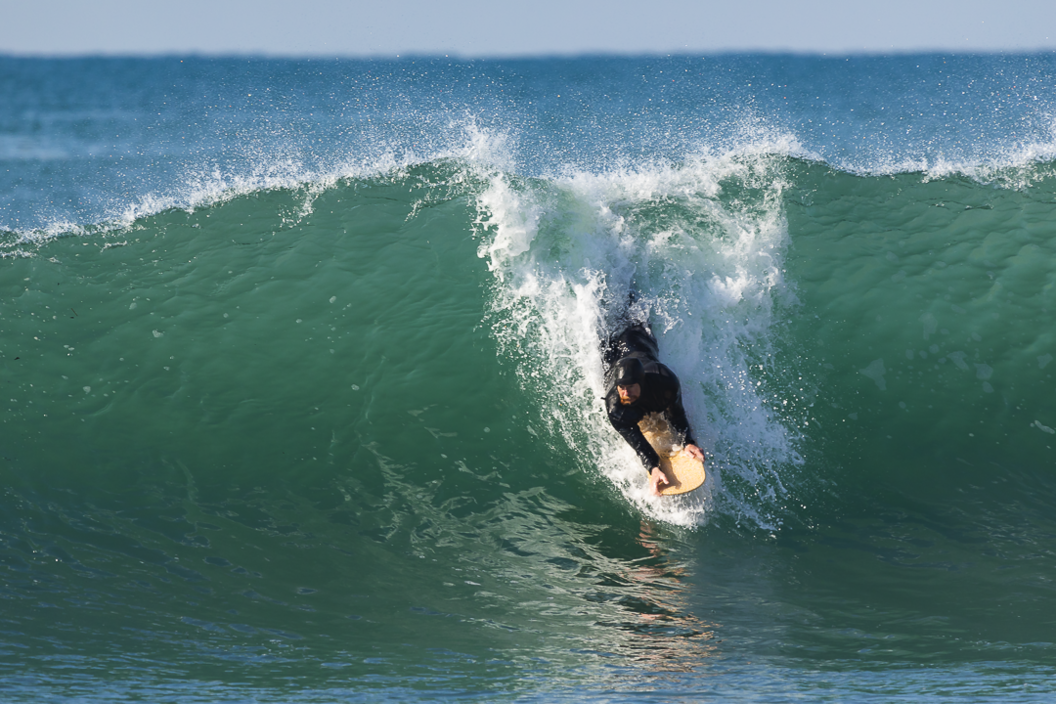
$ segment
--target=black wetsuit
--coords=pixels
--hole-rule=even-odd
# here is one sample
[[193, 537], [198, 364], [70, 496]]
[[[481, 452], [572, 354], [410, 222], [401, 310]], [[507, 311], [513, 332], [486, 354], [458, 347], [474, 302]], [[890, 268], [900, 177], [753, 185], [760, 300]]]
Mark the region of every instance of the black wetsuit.
[[[679, 379], [670, 369], [658, 361], [658, 346], [650, 331], [643, 324], [635, 323], [611, 338], [604, 353], [604, 362], [606, 369], [606, 408], [610, 422], [635, 451], [645, 466], [647, 473], [659, 465], [659, 456], [645, 438], [637, 423], [651, 413], [662, 412], [675, 430], [681, 435], [686, 444], [696, 444], [682, 405]], [[641, 395], [634, 403], [627, 405], [621, 404], [614, 376], [614, 364], [624, 357], [638, 357], [643, 364], [645, 373], [641, 386]]]

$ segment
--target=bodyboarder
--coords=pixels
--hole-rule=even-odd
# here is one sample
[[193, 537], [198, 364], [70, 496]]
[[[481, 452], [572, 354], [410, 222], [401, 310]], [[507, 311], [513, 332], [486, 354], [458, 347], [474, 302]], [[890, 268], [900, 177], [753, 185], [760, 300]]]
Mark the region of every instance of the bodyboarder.
[[658, 345], [648, 326], [639, 322], [634, 322], [620, 332], [610, 337], [603, 353], [603, 360], [606, 371], [606, 411], [611, 424], [632, 447], [649, 473], [650, 490], [653, 495], [659, 496], [661, 487], [670, 484], [671, 480], [661, 469], [659, 456], [646, 439], [637, 423], [651, 413], [663, 413], [674, 430], [682, 436], [685, 451], [702, 463], [705, 455], [697, 445], [686, 417], [681, 398], [680, 382], [675, 374], [658, 360]]

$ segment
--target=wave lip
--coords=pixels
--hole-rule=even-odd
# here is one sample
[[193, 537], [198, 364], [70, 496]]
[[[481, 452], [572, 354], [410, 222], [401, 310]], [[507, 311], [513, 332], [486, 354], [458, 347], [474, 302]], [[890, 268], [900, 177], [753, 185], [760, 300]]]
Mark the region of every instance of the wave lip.
[[[1054, 159], [1055, 64], [1050, 54], [1010, 56], [796, 57], [752, 56], [599, 58], [469, 62], [419, 57], [400, 62], [342, 61], [332, 65], [282, 60], [138, 61], [1, 59], [11, 79], [9, 100], [0, 105], [0, 159], [13, 167], [0, 171], [0, 228], [10, 231], [47, 230], [60, 221], [88, 225], [121, 219], [126, 211], [158, 207], [192, 207], [216, 197], [215, 189], [264, 188], [370, 174], [447, 157], [495, 165], [506, 171], [537, 177], [642, 169], [663, 161], [678, 163], [697, 155], [755, 151], [821, 161], [842, 172], [876, 175], [917, 172], [940, 178], [954, 173], [989, 179], [994, 171], [1024, 169]], [[45, 89], [65, 95], [64, 102], [50, 101]]]

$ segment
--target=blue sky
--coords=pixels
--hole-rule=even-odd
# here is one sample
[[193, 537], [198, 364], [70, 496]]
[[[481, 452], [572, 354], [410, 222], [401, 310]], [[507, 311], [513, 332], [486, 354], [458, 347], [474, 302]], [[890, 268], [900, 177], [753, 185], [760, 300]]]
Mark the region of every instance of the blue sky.
[[410, 53], [450, 54], [467, 57], [582, 54], [587, 53], [711, 53], [733, 51], [783, 51], [821, 53], [888, 53], [929, 50], [970, 52], [1056, 50], [1056, 2], [1052, 0], [875, 0], [738, 0], [721, 2], [677, 0], [538, 0], [514, 3], [479, 0], [398, 0], [365, 2], [342, 0], [183, 0], [179, 3], [151, 0], [0, 0], [0, 53], [21, 55], [146, 54], [251, 54], [301, 56], [392, 56]]

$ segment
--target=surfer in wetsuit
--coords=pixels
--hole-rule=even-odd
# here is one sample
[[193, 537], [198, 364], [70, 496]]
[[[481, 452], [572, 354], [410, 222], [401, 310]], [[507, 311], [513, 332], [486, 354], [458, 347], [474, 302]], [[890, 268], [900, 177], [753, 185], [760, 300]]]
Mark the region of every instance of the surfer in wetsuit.
[[651, 492], [658, 497], [661, 487], [669, 484], [670, 480], [661, 469], [659, 456], [646, 439], [637, 423], [651, 413], [663, 413], [675, 431], [681, 435], [687, 452], [702, 462], [705, 456], [696, 443], [686, 417], [681, 398], [680, 384], [676, 375], [658, 360], [658, 345], [649, 328], [641, 323], [633, 323], [617, 335], [611, 337], [604, 353], [604, 362], [606, 369], [606, 407], [609, 420], [613, 426], [633, 448], [650, 474], [649, 480]]

